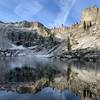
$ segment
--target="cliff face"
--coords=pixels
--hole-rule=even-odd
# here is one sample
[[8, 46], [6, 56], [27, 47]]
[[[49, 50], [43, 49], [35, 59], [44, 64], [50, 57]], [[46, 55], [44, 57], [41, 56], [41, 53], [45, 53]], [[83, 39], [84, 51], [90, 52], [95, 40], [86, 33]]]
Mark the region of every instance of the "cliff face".
[[99, 43], [100, 39], [100, 8], [92, 7], [93, 8], [88, 8], [84, 10], [81, 23], [80, 24], [77, 28], [73, 28], [76, 30], [71, 30], [71, 33], [70, 33], [72, 41], [72, 48], [75, 49], [80, 49], [87, 48], [96, 49], [100, 50], [100, 41]]
[[24, 22], [20, 22], [14, 26], [18, 26], [20, 29], [21, 27], [31, 31], [34, 30], [35, 30], [39, 33], [37, 34], [44, 36], [42, 37], [47, 37], [48, 35], [48, 33], [49, 29], [39, 22], [32, 22], [22, 21]]
[[31, 47], [34, 43], [31, 42], [33, 42], [37, 39], [39, 42], [38, 38], [44, 38], [49, 36], [49, 29], [47, 28], [42, 24], [38, 22], [32, 22], [24, 21], [20, 21], [22, 22], [8, 23], [0, 22], [0, 48], [5, 49], [10, 48], [12, 47], [12, 43], [14, 44], [18, 43], [18, 45], [24, 45], [24, 43], [26, 44], [30, 44]]
[[7, 30], [8, 27], [8, 29], [11, 28], [13, 29], [11, 30], [15, 29], [20, 30], [33, 31], [34, 30], [38, 32], [38, 34], [44, 36], [42, 37], [47, 37], [48, 35], [48, 33], [49, 29], [39, 22], [32, 22], [24, 21], [20, 21], [22, 22], [8, 23], [4, 23], [2, 24], [1, 22], [1, 25], [5, 26]]
[[[100, 50], [100, 26], [97, 24], [95, 24], [93, 25], [87, 29], [85, 30], [81, 28], [77, 28], [77, 30], [75, 30], [75, 31], [71, 33], [71, 37], [70, 37], [72, 41], [72, 49], [83, 49], [87, 48], [96, 49]], [[100, 25], [100, 22], [99, 23]]]
[[52, 33], [53, 31], [56, 35], [56, 37], [63, 38], [61, 39], [67, 40], [69, 36], [71, 42], [72, 50], [81, 49], [89, 48], [92, 49], [96, 49], [100, 50], [100, 41], [99, 43], [100, 39], [100, 8], [97, 8], [94, 6], [95, 7], [87, 8], [83, 11], [81, 22], [79, 24], [77, 23], [73, 25], [70, 27], [65, 27], [63, 26], [59, 28], [56, 28], [52, 29]]
[[90, 8], [87, 8], [83, 11], [82, 22], [86, 21], [87, 22], [91, 21], [91, 24], [95, 24], [96, 22], [100, 21], [100, 8], [98, 8], [95, 6], [94, 6]]

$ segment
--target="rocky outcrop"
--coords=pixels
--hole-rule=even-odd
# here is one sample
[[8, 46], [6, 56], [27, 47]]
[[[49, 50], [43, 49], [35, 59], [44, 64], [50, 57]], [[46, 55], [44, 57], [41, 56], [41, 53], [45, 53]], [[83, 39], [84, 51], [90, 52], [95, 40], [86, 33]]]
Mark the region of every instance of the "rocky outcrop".
[[81, 20], [84, 25], [84, 21], [85, 23], [87, 28], [87, 26], [90, 26], [98, 22], [99, 20], [100, 22], [100, 8], [98, 8], [95, 6], [94, 6], [90, 8], [86, 8], [83, 12], [82, 20]]
[[56, 37], [63, 38], [61, 39], [67, 40], [68, 36], [69, 37], [71, 42], [72, 48], [72, 50], [83, 49], [91, 48], [92, 49], [96, 49], [100, 50], [100, 45], [99, 41], [100, 41], [99, 35], [100, 31], [100, 8], [98, 8], [95, 6], [94, 6], [90, 8], [86, 8], [83, 12], [82, 18], [80, 23], [77, 23], [73, 25], [70, 27], [66, 27], [62, 26], [61, 28], [55, 28], [50, 31], [54, 32], [56, 35]]
[[70, 60], [83, 61], [92, 62], [96, 62], [100, 61], [100, 51], [92, 50], [94, 49], [90, 50], [89, 48], [85, 49], [75, 50], [69, 52], [65, 52], [58, 56], [56, 57], [62, 59], [64, 61]]
[[26, 30], [27, 33], [27, 31], [31, 31], [31, 32], [35, 30], [36, 32], [37, 30], [38, 34], [44, 37], [47, 37], [49, 34], [49, 29], [39, 22], [35, 22], [23, 21], [19, 21], [21, 22], [10, 23], [6, 23], [2, 24], [5, 25], [6, 29], [9, 28], [7, 29], [12, 28], [13, 31], [13, 27], [15, 29], [22, 30]]

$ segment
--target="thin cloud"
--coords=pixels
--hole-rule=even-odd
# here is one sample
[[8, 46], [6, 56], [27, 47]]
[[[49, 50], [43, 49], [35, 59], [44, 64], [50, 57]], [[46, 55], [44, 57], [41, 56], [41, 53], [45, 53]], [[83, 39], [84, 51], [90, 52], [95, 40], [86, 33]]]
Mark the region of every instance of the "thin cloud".
[[56, 26], [63, 24], [65, 24], [66, 21], [70, 12], [74, 5], [76, 1], [77, 0], [59, 0], [59, 6], [61, 10], [56, 19], [54, 23]]
[[15, 11], [16, 15], [17, 15], [22, 18], [27, 18], [25, 19], [30, 18], [38, 13], [43, 7], [39, 2], [35, 1], [33, 2], [24, 2], [23, 4], [23, 2], [18, 5], [17, 6], [14, 11]]

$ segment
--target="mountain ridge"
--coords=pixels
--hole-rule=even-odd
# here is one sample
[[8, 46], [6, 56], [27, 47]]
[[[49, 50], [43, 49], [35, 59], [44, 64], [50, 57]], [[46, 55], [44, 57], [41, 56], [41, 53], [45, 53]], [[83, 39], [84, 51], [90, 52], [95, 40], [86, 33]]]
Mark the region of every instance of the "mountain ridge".
[[[28, 46], [34, 46], [38, 44], [38, 48], [40, 44], [41, 46], [42, 44], [42, 48], [44, 51], [43, 47], [47, 48], [47, 44], [52, 43], [49, 45], [52, 45], [49, 51], [56, 50], [54, 52], [56, 51], [56, 53], [61, 52], [68, 52], [68, 45], [70, 45], [70, 49], [73, 50], [85, 49], [89, 48], [95, 50], [100, 50], [100, 42], [99, 44], [100, 38], [100, 34], [99, 36], [100, 30], [100, 8], [98, 8], [95, 6], [94, 6], [90, 8], [87, 8], [83, 11], [82, 18], [80, 23], [76, 23], [70, 27], [66, 27], [63, 25], [60, 27], [56, 28], [52, 28], [50, 29], [46, 27], [41, 23], [39, 22], [35, 22], [23, 21], [12, 23], [5, 23], [1, 21], [0, 25], [0, 29], [1, 41], [2, 39], [2, 35], [5, 39], [4, 40], [4, 44], [6, 39], [8, 44], [8, 40], [17, 45], [22, 45], [24, 46], [28, 44]], [[54, 44], [58, 42], [59, 43], [61, 43], [61, 45], [60, 45], [56, 48], [54, 47], [53, 49]], [[50, 42], [49, 40], [50, 38]], [[43, 46], [44, 45], [46, 46]]]

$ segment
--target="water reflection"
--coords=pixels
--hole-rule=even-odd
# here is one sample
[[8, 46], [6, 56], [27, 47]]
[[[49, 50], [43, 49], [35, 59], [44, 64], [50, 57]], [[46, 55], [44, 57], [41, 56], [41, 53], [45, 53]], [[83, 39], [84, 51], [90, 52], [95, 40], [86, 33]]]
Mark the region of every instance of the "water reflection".
[[11, 69], [18, 67], [20, 68], [21, 67], [25, 66], [35, 68], [42, 67], [46, 67], [47, 66], [55, 68], [55, 69], [59, 69], [60, 71], [64, 70], [61, 68], [63, 65], [64, 64], [59, 61], [55, 61], [51, 59], [45, 58], [41, 58], [34, 56], [35, 57], [28, 56], [30, 57], [11, 57], [13, 58], [8, 57], [4, 58], [0, 58], [0, 73], [8, 71]]
[[[81, 77], [84, 78], [85, 78], [87, 74], [87, 78], [91, 78], [98, 79], [99, 81], [100, 77], [100, 62], [94, 62], [96, 63], [88, 62], [83, 62], [71, 61], [65, 62], [58, 60], [45, 58], [34, 56], [24, 56], [22, 57], [11, 57], [13, 58], [8, 57], [4, 58], [0, 58], [0, 74], [3, 74], [7, 72], [12, 69], [16, 68], [17, 67], [22, 68], [20, 67], [24, 67], [26, 66], [30, 68], [35, 68], [35, 71], [37, 68], [37, 72], [41, 72], [41, 74], [43, 70], [48, 70], [48, 68], [52, 68], [51, 69], [59, 71], [62, 75], [66, 75], [67, 76], [67, 80], [69, 80], [71, 72], [76, 71], [74, 72], [78, 73], [78, 75], [81, 79]], [[42, 71], [41, 69], [42, 67]]]
[[66, 91], [68, 90], [61, 92], [60, 90], [54, 89], [53, 91], [53, 89], [48, 87], [48, 88], [43, 89], [42, 91], [34, 95], [32, 94], [20, 94], [12, 92], [0, 91], [0, 100], [81, 100], [79, 96], [75, 96], [71, 91]]
[[[7, 82], [7, 79], [11, 81], [20, 81], [25, 82], [23, 81], [28, 81], [28, 82], [32, 80], [33, 81], [40, 79], [38, 78], [46, 77], [51, 81], [55, 80], [52, 78], [56, 77], [56, 79], [62, 76], [66, 76], [69, 85], [70, 83], [70, 79], [73, 72], [76, 73], [77, 73], [77, 77], [82, 80], [92, 82], [96, 82], [94, 81], [100, 80], [100, 62], [93, 62], [95, 63], [89, 62], [84, 62], [72, 61], [68, 61], [64, 62], [59, 60], [44, 58], [35, 56], [31, 57], [32, 56], [26, 56], [28, 57], [23, 56], [23, 57], [4, 58], [0, 58], [0, 79], [4, 78], [2, 76], [6, 74], [4, 73], [11, 73], [10, 77], [7, 76], [10, 74], [6, 75], [7, 77], [6, 80]], [[67, 98], [65, 94], [64, 96], [65, 93], [57, 94], [58, 97], [55, 99], [53, 100], [66, 100], [64, 98], [66, 97]], [[49, 100], [54, 99], [51, 96], [46, 96], [42, 97], [43, 95], [43, 91], [38, 94], [42, 96], [39, 98], [43, 98], [42, 100], [44, 100], [46, 98]], [[57, 93], [53, 91], [55, 90], [52, 90], [52, 95], [54, 95], [53, 93], [55, 93], [55, 94]], [[58, 95], [60, 95], [62, 99], [59, 99], [60, 97]], [[75, 100], [75, 99], [67, 99], [69, 100]], [[4, 100], [9, 100], [7, 99], [1, 99]], [[49, 92], [45, 91], [48, 93], [50, 92], [51, 94], [50, 90]], [[69, 98], [72, 96], [70, 94]], [[15, 72], [13, 75], [12, 72]], [[41, 99], [38, 98], [37, 100], [39, 100]], [[76, 100], [79, 100], [77, 98]], [[58, 75], [57, 77], [55, 76]], [[23, 79], [22, 77], [23, 75]], [[19, 95], [18, 93], [17, 95]], [[37, 93], [36, 95], [38, 95]], [[52, 98], [48, 98], [50, 97]], [[62, 98], [63, 97], [64, 97], [63, 99]], [[17, 100], [16, 98], [15, 100]], [[32, 100], [34, 100], [33, 98]], [[27, 73], [29, 74], [26, 74]]]

